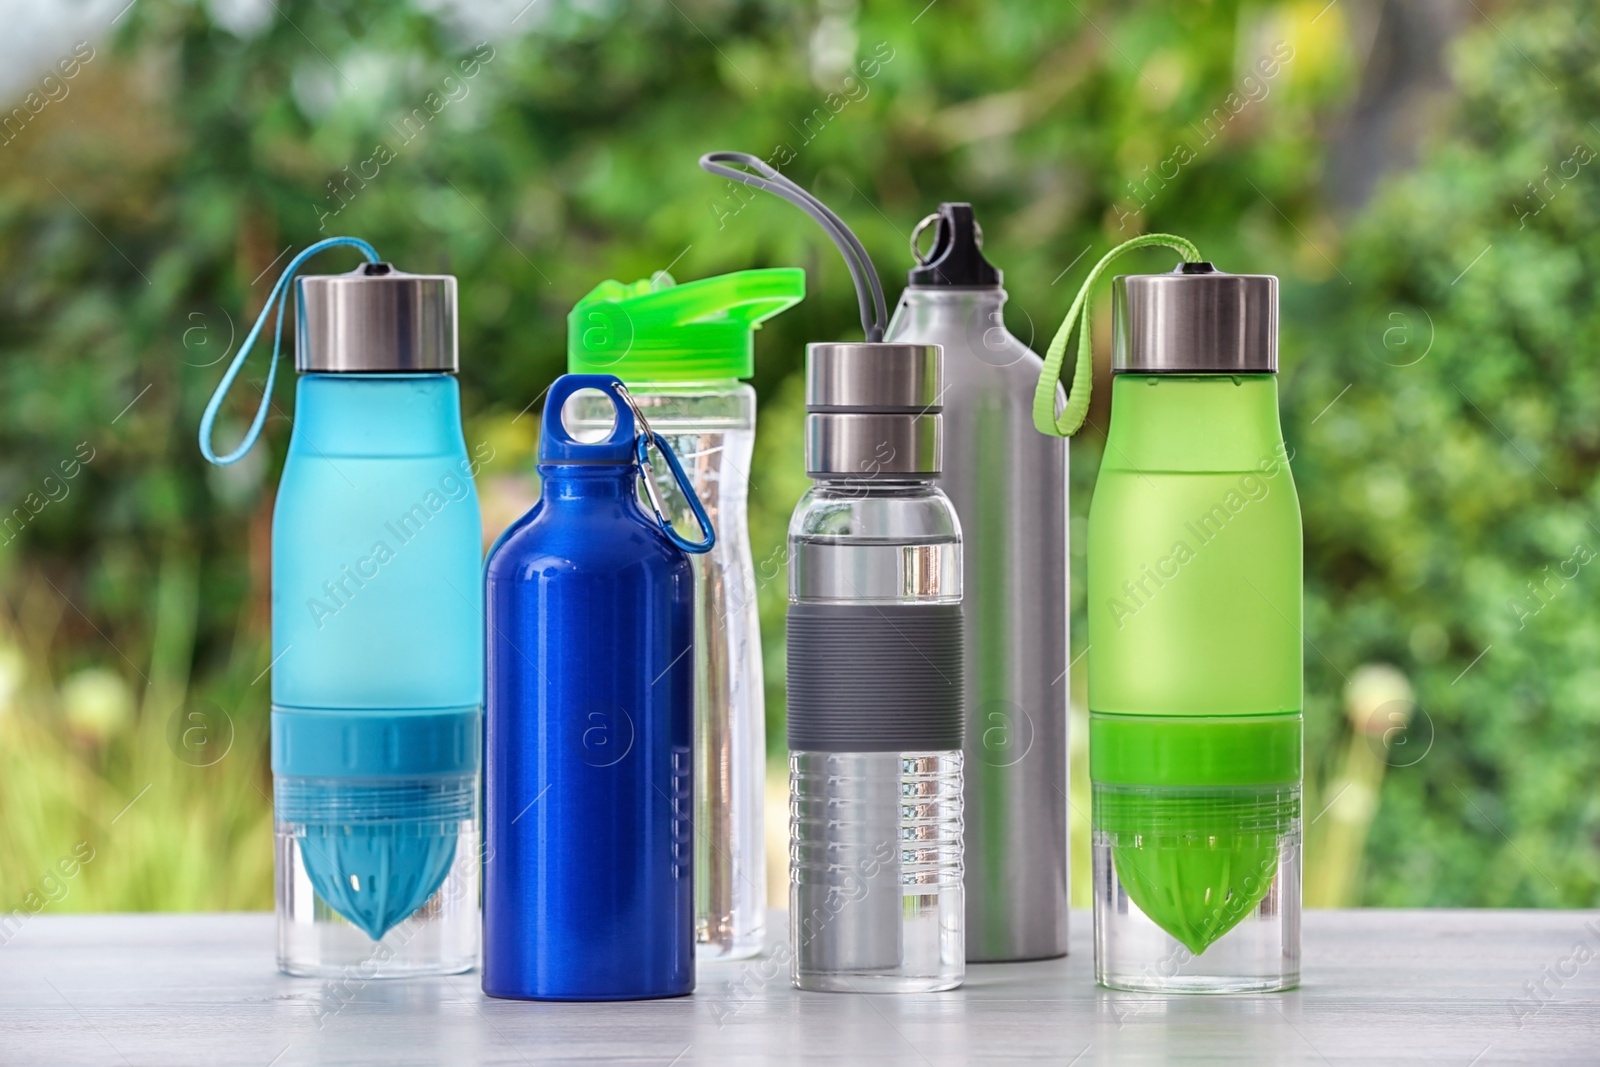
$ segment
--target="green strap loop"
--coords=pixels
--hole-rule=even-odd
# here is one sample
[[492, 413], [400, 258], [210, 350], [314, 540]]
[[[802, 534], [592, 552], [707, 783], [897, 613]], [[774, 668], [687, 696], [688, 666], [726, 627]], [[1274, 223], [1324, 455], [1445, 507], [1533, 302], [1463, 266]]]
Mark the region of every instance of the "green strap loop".
[[[1077, 432], [1087, 415], [1092, 387], [1091, 293], [1102, 274], [1112, 261], [1124, 253], [1141, 247], [1162, 246], [1176, 250], [1189, 262], [1199, 262], [1202, 256], [1195, 244], [1180, 236], [1156, 233], [1138, 236], [1122, 243], [1105, 254], [1089, 273], [1047, 351], [1033, 402], [1033, 422], [1039, 432], [1051, 436], [1067, 437]], [[1055, 413], [1056, 387], [1060, 381], [1067, 345], [1075, 327], [1079, 331], [1075, 369], [1068, 387], [1066, 403], [1059, 417]]]

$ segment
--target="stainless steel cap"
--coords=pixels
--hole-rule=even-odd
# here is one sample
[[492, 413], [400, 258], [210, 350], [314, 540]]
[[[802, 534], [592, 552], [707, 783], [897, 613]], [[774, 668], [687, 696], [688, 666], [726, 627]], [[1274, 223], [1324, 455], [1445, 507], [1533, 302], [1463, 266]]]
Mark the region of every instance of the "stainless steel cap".
[[938, 413], [942, 403], [942, 351], [939, 345], [892, 343], [822, 343], [807, 345], [806, 403], [808, 411], [858, 411], [918, 413]]
[[407, 274], [386, 263], [368, 263], [346, 274], [308, 276], [297, 278], [297, 371], [318, 373], [407, 372], [456, 373], [458, 367], [457, 283], [455, 276]]
[[1117, 276], [1113, 282], [1113, 372], [1154, 373], [1277, 373], [1278, 278], [1268, 275], [1237, 275], [1220, 272], [1207, 263], [1187, 263], [1167, 274]]
[[808, 345], [806, 389], [806, 465], [810, 476], [885, 480], [929, 478], [940, 473], [942, 457], [942, 351], [939, 345], [883, 343], [826, 343]]

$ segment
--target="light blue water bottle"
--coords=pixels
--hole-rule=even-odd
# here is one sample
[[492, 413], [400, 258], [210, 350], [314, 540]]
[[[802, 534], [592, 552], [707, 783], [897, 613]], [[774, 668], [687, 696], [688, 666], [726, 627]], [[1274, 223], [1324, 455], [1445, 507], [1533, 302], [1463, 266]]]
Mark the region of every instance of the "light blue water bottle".
[[[458, 406], [456, 278], [399, 273], [363, 241], [336, 237], [313, 245], [291, 261], [205, 412], [200, 431], [201, 452], [218, 465], [237, 461], [251, 448], [265, 420], [289, 282], [306, 258], [333, 245], [354, 245], [370, 260], [348, 274], [302, 277], [295, 282], [298, 385], [294, 423], [274, 513], [272, 548], [272, 723], [279, 967], [289, 974], [377, 977], [461, 972], [475, 965], [478, 949], [478, 812], [482, 686], [481, 522]], [[219, 458], [210, 447], [217, 411], [275, 303], [279, 303], [273, 359], [261, 408], [240, 447]]]

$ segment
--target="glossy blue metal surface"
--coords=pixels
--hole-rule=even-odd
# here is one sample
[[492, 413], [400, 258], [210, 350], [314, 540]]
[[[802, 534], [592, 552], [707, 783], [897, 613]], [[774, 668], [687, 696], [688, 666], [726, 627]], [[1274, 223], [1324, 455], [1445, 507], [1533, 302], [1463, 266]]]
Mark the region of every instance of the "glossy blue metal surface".
[[[563, 447], [575, 461], [540, 463], [543, 497], [493, 548], [486, 566], [487, 666], [483, 988], [489, 996], [557, 1000], [611, 1000], [676, 996], [692, 992], [694, 981], [692, 793], [693, 682], [693, 576], [688, 557], [668, 540], [636, 500], [637, 467], [631, 462], [582, 462], [582, 449]], [[559, 431], [560, 405], [574, 389], [567, 377], [551, 390], [544, 432]], [[614, 441], [634, 434], [633, 417], [619, 401]]]

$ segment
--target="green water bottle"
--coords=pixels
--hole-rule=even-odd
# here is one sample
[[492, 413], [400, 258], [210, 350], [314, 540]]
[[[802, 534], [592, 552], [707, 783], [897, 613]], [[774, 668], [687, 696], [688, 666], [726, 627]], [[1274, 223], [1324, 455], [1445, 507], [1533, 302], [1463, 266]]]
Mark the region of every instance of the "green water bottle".
[[[1279, 421], [1277, 398], [1277, 278], [1218, 272], [1187, 242], [1154, 234], [1140, 243], [1178, 247], [1188, 261], [1169, 274], [1118, 276], [1113, 284], [1112, 412], [1089, 518], [1087, 603], [1096, 978], [1109, 987], [1162, 992], [1240, 992], [1291, 989], [1299, 979], [1302, 702], [1302, 544], [1299, 508]], [[1035, 404], [1035, 421], [1049, 433], [1071, 432], [1087, 406], [1087, 321], [1083, 322], [1073, 395], [1059, 417], [1051, 399]], [[1041, 389], [1055, 386], [1070, 326], [1089, 301], [1083, 294], [1051, 351]]]

